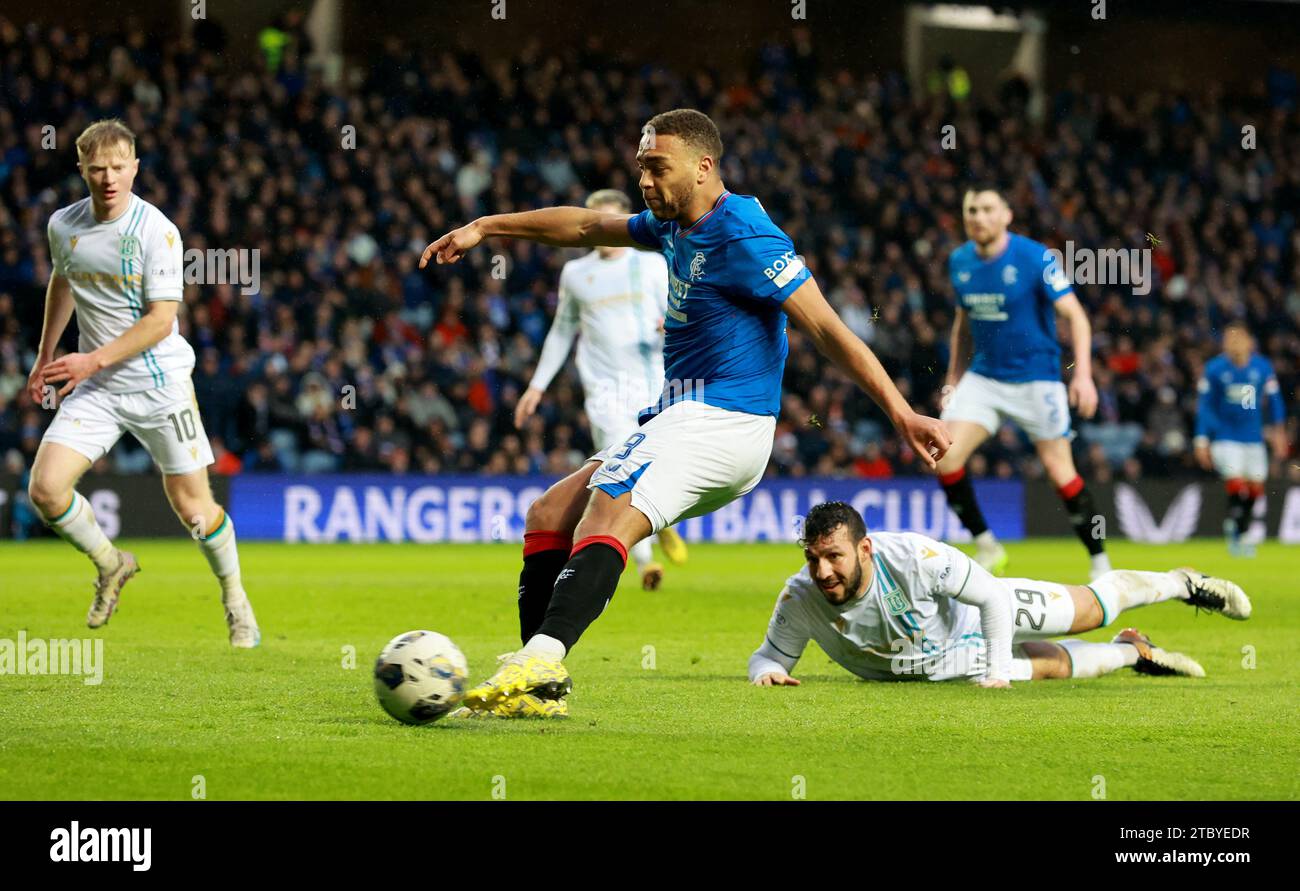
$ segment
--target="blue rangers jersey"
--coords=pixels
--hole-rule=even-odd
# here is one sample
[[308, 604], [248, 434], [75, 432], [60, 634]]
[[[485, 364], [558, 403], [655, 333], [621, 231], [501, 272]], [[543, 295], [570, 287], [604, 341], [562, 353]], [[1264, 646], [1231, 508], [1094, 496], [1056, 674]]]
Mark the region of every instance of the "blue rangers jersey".
[[1195, 435], [1217, 441], [1223, 440], [1244, 443], [1261, 443], [1263, 439], [1264, 411], [1267, 402], [1271, 424], [1283, 423], [1285, 411], [1278, 381], [1271, 363], [1261, 355], [1253, 353], [1244, 366], [1236, 366], [1225, 353], [1208, 361], [1198, 384], [1199, 400]]
[[973, 353], [969, 370], [992, 379], [1012, 383], [1061, 379], [1054, 302], [1072, 291], [1070, 284], [1042, 243], [1017, 234], [1010, 234], [1007, 248], [997, 257], [986, 260], [979, 258], [972, 240], [954, 250], [949, 259], [950, 280], [962, 308], [967, 312], [972, 339]]
[[687, 228], [674, 221], [659, 221], [648, 209], [628, 220], [629, 234], [637, 243], [660, 250], [668, 263], [669, 286], [664, 345], [665, 387], [657, 404], [640, 412], [641, 423], [675, 402], [691, 399], [733, 411], [772, 416], [779, 415], [781, 383], [788, 347], [783, 301], [811, 276], [788, 236], [772, 222], [755, 197], [724, 192], [711, 210]]

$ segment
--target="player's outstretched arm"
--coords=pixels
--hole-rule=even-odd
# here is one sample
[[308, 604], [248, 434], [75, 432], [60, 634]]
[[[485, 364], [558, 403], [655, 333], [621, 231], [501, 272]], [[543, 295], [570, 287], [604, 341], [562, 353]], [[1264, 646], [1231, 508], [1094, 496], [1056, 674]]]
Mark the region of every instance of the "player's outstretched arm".
[[[980, 612], [982, 633], [988, 662], [986, 676], [979, 681], [981, 686], [1002, 688], [1010, 686], [1010, 675], [1014, 630], [1013, 615], [1010, 592], [1005, 585], [973, 561], [966, 557], [967, 569], [966, 577], [952, 596], [960, 602], [975, 606]], [[958, 574], [955, 570], [948, 576], [954, 586]]]
[[423, 269], [432, 258], [439, 264], [456, 263], [469, 250], [486, 238], [497, 237], [518, 238], [560, 247], [606, 246], [645, 247], [631, 237], [627, 226], [631, 215], [606, 213], [579, 207], [556, 207], [523, 212], [485, 216], [444, 235], [425, 248], [418, 265]]
[[44, 370], [54, 359], [54, 353], [75, 309], [75, 305], [69, 280], [63, 276], [56, 273], [51, 275], [47, 290], [41, 339], [36, 358], [28, 378], [28, 395], [34, 403], [42, 403], [45, 385]]
[[1068, 322], [1074, 359], [1072, 375], [1068, 388], [1069, 403], [1076, 408], [1080, 416], [1086, 419], [1093, 417], [1098, 406], [1098, 395], [1092, 375], [1091, 361], [1092, 337], [1091, 326], [1084, 308], [1072, 292], [1054, 300], [1055, 311]]
[[64, 383], [58, 394], [64, 396], [80, 383], [100, 371], [154, 346], [171, 333], [180, 305], [178, 300], [155, 300], [149, 304], [149, 310], [121, 335], [91, 353], [69, 353], [44, 366], [43, 381], [51, 384]]
[[870, 349], [851, 331], [825, 299], [815, 281], [810, 278], [785, 300], [783, 308], [798, 329], [810, 338], [818, 350], [842, 370], [884, 410], [896, 428], [912, 448], [933, 469], [951, 445], [945, 424], [938, 420], [923, 416], [913, 411]]

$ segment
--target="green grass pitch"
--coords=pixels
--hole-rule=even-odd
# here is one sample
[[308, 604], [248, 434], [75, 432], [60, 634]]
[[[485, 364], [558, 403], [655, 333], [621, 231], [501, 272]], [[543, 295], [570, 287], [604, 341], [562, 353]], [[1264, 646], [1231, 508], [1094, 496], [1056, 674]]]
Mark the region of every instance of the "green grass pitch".
[[[83, 626], [93, 576], [89, 563], [61, 542], [0, 545], [0, 638], [104, 637], [104, 679], [97, 687], [70, 676], [0, 674], [0, 799], [191, 799], [199, 781], [207, 799], [545, 799], [791, 799], [801, 791], [809, 799], [1091, 799], [1103, 776], [1107, 799], [1297, 798], [1300, 739], [1295, 650], [1300, 636], [1299, 551], [1269, 543], [1254, 561], [1231, 560], [1217, 540], [1159, 547], [1113, 543], [1116, 566], [1160, 570], [1187, 564], [1238, 580], [1254, 600], [1254, 617], [1243, 624], [1170, 603], [1131, 612], [1088, 639], [1105, 639], [1129, 624], [1203, 662], [1208, 678], [1146, 678], [1127, 671], [1096, 680], [1025, 683], [1004, 692], [957, 684], [860, 682], [834, 665], [812, 644], [795, 673], [803, 687], [759, 690], [744, 683], [745, 661], [759, 641], [783, 578], [799, 568], [801, 555], [794, 545], [692, 546], [689, 564], [671, 568], [661, 592], [642, 593], [630, 571], [611, 605], [566, 662], [575, 682], [569, 721], [444, 721], [413, 729], [390, 720], [374, 701], [370, 669], [381, 646], [397, 633], [423, 627], [449, 634], [466, 653], [475, 682], [491, 671], [495, 655], [517, 646], [516, 594], [519, 546], [300, 546], [242, 543], [244, 577], [264, 634], [260, 650], [232, 652], [227, 645], [217, 589], [197, 548], [188, 541], [128, 542], [142, 563], [109, 627], [93, 633]], [[1080, 582], [1086, 561], [1076, 541], [1012, 543], [1012, 572], [1021, 576]], [[344, 667], [348, 647], [355, 648], [355, 668]]]

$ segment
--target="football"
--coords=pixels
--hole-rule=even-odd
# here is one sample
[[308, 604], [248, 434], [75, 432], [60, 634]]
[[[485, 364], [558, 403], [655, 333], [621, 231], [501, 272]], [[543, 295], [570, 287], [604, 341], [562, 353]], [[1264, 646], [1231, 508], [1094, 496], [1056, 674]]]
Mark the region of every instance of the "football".
[[417, 725], [431, 723], [456, 707], [462, 699], [468, 674], [466, 659], [456, 645], [445, 635], [427, 630], [415, 630], [397, 636], [384, 647], [375, 664], [374, 675], [375, 692], [380, 704], [390, 716], [403, 723]]

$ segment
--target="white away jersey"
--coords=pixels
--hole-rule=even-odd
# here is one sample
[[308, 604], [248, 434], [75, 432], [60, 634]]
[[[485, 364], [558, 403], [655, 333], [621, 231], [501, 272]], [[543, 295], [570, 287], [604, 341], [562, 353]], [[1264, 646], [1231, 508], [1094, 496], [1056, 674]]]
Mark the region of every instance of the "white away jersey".
[[544, 390], [563, 365], [574, 338], [580, 335], [575, 362], [584, 388], [587, 412], [595, 426], [620, 426], [658, 398], [663, 386], [663, 333], [660, 329], [667, 305], [668, 273], [663, 256], [630, 248], [607, 260], [596, 251], [564, 264], [559, 281], [559, 300], [554, 322], [547, 337], [531, 386]]
[[[181, 301], [183, 286], [183, 249], [179, 232], [169, 219], [153, 205], [132, 193], [125, 212], [112, 221], [99, 222], [94, 219], [90, 197], [56, 211], [50, 218], [47, 231], [54, 272], [70, 281], [79, 332], [79, 352], [88, 353], [119, 337], [148, 311], [148, 304], [159, 300]], [[113, 392], [135, 392], [149, 390], [189, 378], [194, 366], [194, 352], [173, 323], [173, 331], [153, 347], [97, 373], [80, 386], [102, 387]]]
[[932, 679], [940, 681], [984, 672], [980, 609], [954, 599], [961, 593], [972, 572], [973, 562], [957, 549], [915, 533], [874, 532], [869, 535], [873, 545], [873, 576], [864, 596], [839, 606], [832, 605], [811, 578], [807, 564], [787, 581], [778, 598], [764, 643], [784, 657], [790, 671], [809, 640], [814, 640], [829, 657], [858, 676], [874, 680]]

